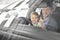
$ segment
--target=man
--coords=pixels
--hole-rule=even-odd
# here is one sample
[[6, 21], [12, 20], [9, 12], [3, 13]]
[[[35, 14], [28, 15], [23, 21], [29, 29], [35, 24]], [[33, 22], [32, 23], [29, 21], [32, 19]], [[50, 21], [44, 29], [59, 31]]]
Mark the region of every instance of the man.
[[[41, 20], [40, 19], [41, 22], [44, 26], [45, 29], [45, 26], [47, 30], [53, 31], [57, 31], [57, 23], [53, 17], [52, 16], [52, 8], [50, 6], [46, 6], [48, 7], [42, 8], [42, 12], [43, 18], [44, 19], [40, 18]], [[43, 20], [43, 21], [42, 22], [42, 20]]]

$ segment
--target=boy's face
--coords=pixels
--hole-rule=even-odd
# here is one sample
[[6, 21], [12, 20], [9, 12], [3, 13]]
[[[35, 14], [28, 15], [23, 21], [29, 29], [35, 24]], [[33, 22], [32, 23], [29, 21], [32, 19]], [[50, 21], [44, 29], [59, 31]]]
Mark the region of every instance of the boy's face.
[[31, 19], [32, 23], [37, 23], [38, 20], [38, 16], [34, 15], [31, 15]]

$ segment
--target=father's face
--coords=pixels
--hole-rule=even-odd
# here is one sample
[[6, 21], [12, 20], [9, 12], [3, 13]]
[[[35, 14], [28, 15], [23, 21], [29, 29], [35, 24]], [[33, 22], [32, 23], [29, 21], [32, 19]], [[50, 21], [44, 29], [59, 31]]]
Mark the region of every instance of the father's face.
[[42, 8], [42, 13], [44, 17], [45, 15], [45, 17], [49, 15], [50, 15], [51, 11], [51, 8], [49, 7], [45, 7], [47, 8]]

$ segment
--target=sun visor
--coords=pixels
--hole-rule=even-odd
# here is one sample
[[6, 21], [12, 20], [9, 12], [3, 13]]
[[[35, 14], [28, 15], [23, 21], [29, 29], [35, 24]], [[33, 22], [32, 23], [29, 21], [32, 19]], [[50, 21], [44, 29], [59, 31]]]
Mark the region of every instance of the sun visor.
[[39, 6], [38, 8], [42, 8], [47, 7], [47, 3], [46, 2], [42, 2]]

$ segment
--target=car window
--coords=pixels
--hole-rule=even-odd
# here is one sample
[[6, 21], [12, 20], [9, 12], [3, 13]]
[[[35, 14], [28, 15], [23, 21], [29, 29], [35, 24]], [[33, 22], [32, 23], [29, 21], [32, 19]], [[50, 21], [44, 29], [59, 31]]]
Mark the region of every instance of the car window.
[[[2, 23], [2, 21], [7, 20], [6, 18], [10, 18], [10, 16], [13, 16], [13, 19], [12, 20], [15, 18], [16, 18], [16, 15], [17, 17], [25, 17], [26, 18], [26, 15], [28, 18], [32, 12], [34, 11], [38, 12], [39, 16], [41, 11], [41, 8], [44, 8], [42, 6], [44, 4], [44, 7], [46, 7], [46, 2], [44, 1], [44, 3], [43, 2], [42, 0], [37, 1], [36, 0], [35, 1], [33, 0], [33, 3], [32, 0], [30, 1], [30, 0], [14, 0], [14, 1], [12, 1], [10, 0], [8, 1], [8, 0], [1, 0], [1, 2], [0, 3], [1, 5], [0, 6], [2, 6], [3, 8], [0, 9], [3, 9], [2, 11], [0, 11], [0, 12], [3, 12], [0, 14], [0, 23]], [[53, 5], [56, 7], [55, 3], [53, 2]], [[4, 10], [4, 9], [11, 9], [6, 11], [6, 10]], [[29, 3], [32, 2], [32, 4]], [[5, 4], [7, 5], [5, 6]], [[3, 6], [5, 6], [4, 8]], [[8, 17], [7, 15], [9, 15]], [[1, 18], [1, 17], [3, 17]], [[5, 17], [7, 17], [5, 18]], [[9, 1], [10, 1], [10, 2]], [[22, 2], [21, 2], [22, 1]], [[43, 4], [42, 3], [43, 3]], [[3, 6], [2, 5], [3, 5]], [[31, 5], [31, 6], [30, 6]], [[28, 15], [27, 15], [28, 14]], [[12, 17], [11, 18], [12, 18]], [[3, 20], [2, 20], [3, 19]]]
[[[0, 40], [21, 40], [19, 39], [24, 40], [30, 40], [28, 39], [33, 40], [31, 39], [36, 40], [53, 40], [57, 39], [55, 40], [60, 40], [60, 0], [56, 1], [58, 0], [0, 0]], [[48, 5], [50, 5], [49, 4], [53, 6], [54, 10], [53, 11], [50, 9], [50, 11], [48, 6], [48, 11], [47, 8], [44, 8]], [[36, 12], [39, 13], [32, 16], [34, 17], [31, 17], [31, 14], [32, 12]], [[50, 14], [49, 16], [49, 11], [51, 14]], [[52, 13], [50, 12], [52, 11], [53, 12]], [[32, 20], [30, 19], [32, 18]]]

